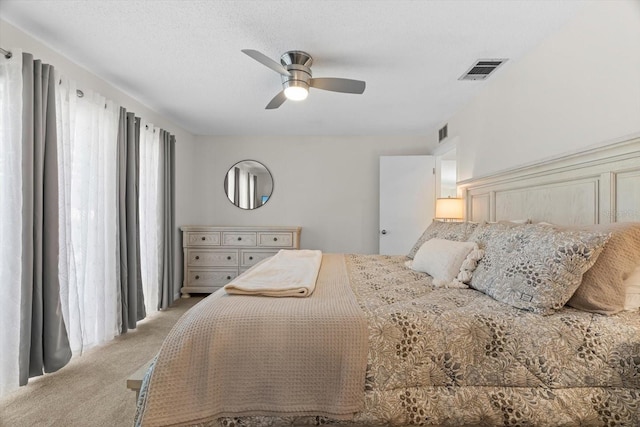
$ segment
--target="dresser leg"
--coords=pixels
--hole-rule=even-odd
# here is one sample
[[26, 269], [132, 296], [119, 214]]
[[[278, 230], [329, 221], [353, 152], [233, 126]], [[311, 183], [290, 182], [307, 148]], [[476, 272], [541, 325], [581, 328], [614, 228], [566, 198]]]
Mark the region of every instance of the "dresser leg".
[[184, 299], [190, 298], [190, 294], [188, 293], [183, 293], [181, 297]]

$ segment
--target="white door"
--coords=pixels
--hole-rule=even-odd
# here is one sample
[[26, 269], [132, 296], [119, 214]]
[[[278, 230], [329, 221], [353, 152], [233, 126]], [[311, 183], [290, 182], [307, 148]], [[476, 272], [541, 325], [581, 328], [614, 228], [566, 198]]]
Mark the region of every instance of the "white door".
[[398, 255], [407, 254], [425, 229], [433, 219], [435, 207], [435, 176], [434, 171], [435, 161], [433, 156], [380, 156], [380, 162], [379, 253], [387, 255]]

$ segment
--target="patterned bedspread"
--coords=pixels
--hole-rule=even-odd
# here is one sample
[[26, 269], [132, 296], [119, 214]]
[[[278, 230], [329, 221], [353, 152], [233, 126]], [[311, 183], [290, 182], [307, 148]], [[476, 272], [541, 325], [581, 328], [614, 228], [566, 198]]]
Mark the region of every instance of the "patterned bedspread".
[[[566, 308], [550, 316], [542, 316], [513, 308], [472, 289], [438, 289], [431, 287], [431, 277], [404, 267], [406, 258], [374, 255], [346, 255], [347, 265], [353, 291], [368, 320], [369, 348], [365, 392], [365, 409], [357, 414], [351, 425], [434, 425], [453, 426], [472, 425], [569, 426], [640, 425], [640, 314], [634, 311], [608, 317]], [[227, 426], [344, 425], [350, 424], [319, 417], [274, 418], [270, 417], [219, 418], [213, 425]]]

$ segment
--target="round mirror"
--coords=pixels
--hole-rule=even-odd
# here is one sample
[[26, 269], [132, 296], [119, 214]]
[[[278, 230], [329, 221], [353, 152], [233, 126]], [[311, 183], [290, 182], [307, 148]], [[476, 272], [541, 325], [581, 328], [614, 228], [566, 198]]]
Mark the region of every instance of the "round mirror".
[[271, 196], [273, 189], [273, 179], [271, 173], [262, 163], [251, 160], [243, 160], [233, 165], [228, 171], [224, 180], [224, 187], [227, 197], [231, 203], [240, 208], [245, 209], [255, 209], [265, 204]]

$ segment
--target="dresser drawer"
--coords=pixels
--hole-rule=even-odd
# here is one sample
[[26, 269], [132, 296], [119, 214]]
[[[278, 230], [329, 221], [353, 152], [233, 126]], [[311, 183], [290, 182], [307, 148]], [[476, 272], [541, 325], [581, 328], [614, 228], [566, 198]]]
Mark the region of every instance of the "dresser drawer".
[[258, 246], [263, 247], [293, 247], [293, 234], [288, 232], [272, 232], [270, 233], [258, 233]]
[[233, 249], [187, 249], [187, 265], [191, 267], [193, 266], [206, 267], [237, 267], [238, 263], [238, 251]]
[[222, 232], [222, 239], [223, 245], [228, 246], [256, 246], [256, 232]]
[[217, 291], [240, 274], [283, 249], [291, 250], [299, 249], [301, 227], [267, 226], [211, 226], [196, 225], [180, 227], [182, 231], [183, 255], [184, 260], [181, 292], [186, 299], [192, 293], [208, 293]]
[[221, 241], [220, 236], [220, 232], [187, 232], [186, 235], [186, 246], [219, 246]]
[[241, 250], [240, 258], [241, 262], [241, 267], [250, 267], [265, 259], [274, 255], [279, 251], [276, 250]]
[[187, 276], [187, 281], [186, 286], [193, 287], [223, 287], [238, 276], [238, 270], [236, 269], [201, 270], [195, 269], [189, 269]]

